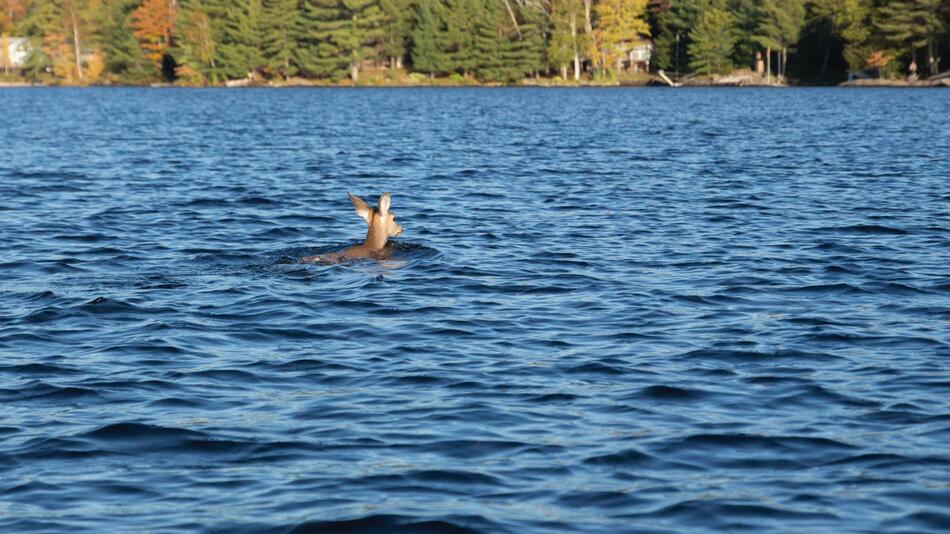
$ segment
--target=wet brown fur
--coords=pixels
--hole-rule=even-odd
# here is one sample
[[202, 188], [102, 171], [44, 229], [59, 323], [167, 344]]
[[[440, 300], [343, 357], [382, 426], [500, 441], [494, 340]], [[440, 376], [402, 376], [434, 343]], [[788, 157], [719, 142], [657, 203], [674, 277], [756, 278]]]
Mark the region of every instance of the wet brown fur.
[[349, 247], [341, 251], [326, 254], [304, 257], [301, 261], [309, 263], [335, 263], [348, 260], [359, 259], [384, 259], [388, 257], [392, 248], [388, 242], [388, 238], [398, 236], [403, 232], [403, 228], [396, 222], [394, 213], [389, 210], [390, 202], [390, 192], [381, 194], [377, 207], [373, 208], [357, 196], [347, 193], [358, 215], [364, 219], [369, 227], [363, 243]]

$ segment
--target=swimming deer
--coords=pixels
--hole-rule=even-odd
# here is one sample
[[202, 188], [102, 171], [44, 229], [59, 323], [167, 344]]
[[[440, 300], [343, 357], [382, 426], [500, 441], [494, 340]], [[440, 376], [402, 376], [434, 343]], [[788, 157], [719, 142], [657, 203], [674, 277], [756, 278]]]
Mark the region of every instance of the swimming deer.
[[334, 263], [347, 260], [371, 258], [376, 259], [385, 259], [391, 251], [391, 245], [387, 245], [388, 238], [402, 235], [403, 229], [395, 220], [394, 213], [390, 211], [391, 194], [387, 192], [380, 196], [377, 207], [373, 208], [360, 198], [348, 192], [348, 194], [357, 214], [365, 220], [368, 226], [366, 237], [362, 244], [349, 247], [341, 251], [327, 254], [311, 256], [302, 258], [302, 262], [313, 263]]

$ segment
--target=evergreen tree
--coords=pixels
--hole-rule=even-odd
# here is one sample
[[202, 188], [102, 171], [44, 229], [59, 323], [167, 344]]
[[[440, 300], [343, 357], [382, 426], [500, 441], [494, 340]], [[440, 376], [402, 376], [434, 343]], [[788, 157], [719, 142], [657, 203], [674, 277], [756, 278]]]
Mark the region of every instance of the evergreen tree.
[[505, 33], [504, 28], [506, 15], [499, 9], [492, 9], [495, 5], [485, 2], [486, 12], [477, 20], [474, 39], [475, 51], [473, 55], [476, 76], [482, 81], [501, 81], [508, 82], [512, 74], [504, 60], [511, 53], [512, 45], [511, 41]]
[[416, 6], [413, 28], [410, 35], [412, 47], [410, 52], [414, 70], [427, 73], [431, 76], [437, 73], [443, 73], [449, 71], [444, 51], [441, 45], [445, 41], [442, 17], [442, 4], [437, 0], [420, 0]]
[[702, 13], [695, 27], [690, 34], [691, 42], [689, 46], [689, 52], [691, 60], [689, 64], [690, 68], [701, 74], [718, 74], [730, 71], [733, 67], [731, 60], [735, 44], [732, 16], [726, 11], [719, 9], [710, 9]]
[[382, 50], [389, 61], [390, 68], [401, 68], [407, 53], [411, 34], [414, 14], [413, 5], [413, 0], [380, 0], [380, 6], [386, 16], [386, 23], [384, 27], [384, 33]]
[[359, 70], [362, 62], [367, 59], [376, 57], [376, 51], [383, 40], [386, 18], [379, 0], [342, 0], [350, 16], [349, 30], [340, 44], [349, 60], [350, 74], [352, 81], [358, 81]]
[[298, 24], [297, 58], [302, 72], [320, 77], [329, 76], [338, 79], [348, 74], [356, 82], [361, 62], [374, 54], [373, 46], [382, 39], [384, 16], [378, 0], [304, 0]]
[[261, 36], [263, 63], [270, 72], [278, 74], [286, 79], [297, 73], [297, 67], [293, 57], [296, 48], [295, 31], [295, 24], [299, 14], [297, 0], [264, 0], [261, 27]]
[[726, 10], [725, 0], [676, 0], [671, 3], [670, 9], [666, 10], [656, 20], [661, 24], [655, 45], [656, 49], [664, 49], [656, 52], [661, 62], [666, 58], [669, 62], [669, 66], [678, 68], [687, 66], [690, 62], [689, 47], [691, 43], [691, 33], [703, 13], [713, 8]]
[[524, 74], [532, 74], [537, 75], [546, 70], [550, 63], [547, 55], [546, 36], [550, 34], [550, 18], [546, 12], [526, 4], [517, 11], [520, 24], [520, 32], [516, 32], [517, 39], [515, 43], [515, 56]]
[[764, 0], [730, 0], [728, 6], [733, 19], [733, 31], [736, 41], [732, 59], [736, 65], [754, 68], [755, 56], [760, 47], [755, 38], [760, 16], [761, 6]]
[[348, 58], [343, 57], [344, 51], [338, 43], [345, 40], [349, 27], [348, 15], [343, 5], [337, 0], [302, 0], [300, 15], [297, 22], [297, 45], [295, 53], [301, 72], [306, 75], [316, 77], [331, 77], [338, 78], [344, 76], [349, 65]]
[[669, 9], [665, 9], [655, 14], [652, 23], [652, 32], [655, 36], [654, 43], [654, 48], [652, 61], [659, 69], [670, 69], [678, 67], [676, 64], [676, 48], [678, 45], [676, 34], [670, 22]]
[[874, 18], [874, 26], [882, 33], [883, 37], [899, 51], [908, 51], [916, 57], [916, 49], [926, 48], [926, 56], [930, 74], [935, 75], [940, 71], [936, 59], [935, 47], [944, 28], [940, 15], [943, 0], [890, 0], [881, 5]]
[[446, 31], [443, 36], [441, 47], [445, 51], [448, 70], [455, 71], [467, 76], [475, 71], [479, 63], [476, 57], [476, 37], [480, 26], [485, 24], [492, 25], [491, 18], [497, 19], [494, 0], [448, 0], [447, 7], [444, 13]]
[[762, 6], [762, 14], [755, 39], [759, 44], [768, 49], [774, 49], [778, 54], [778, 73], [780, 78], [785, 78], [787, 70], [788, 49], [796, 44], [804, 26], [806, 13], [804, 0], [770, 0]]
[[106, 72], [115, 76], [119, 81], [127, 83], [143, 83], [153, 78], [155, 74], [154, 68], [146, 57], [132, 31], [131, 20], [131, 14], [137, 6], [137, 0], [109, 0], [102, 4], [99, 14], [100, 26], [99, 41], [104, 55]]
[[210, 16], [198, 1], [181, 3], [177, 14], [175, 30], [174, 48], [173, 52], [177, 65], [176, 74], [181, 82], [191, 85], [199, 85], [209, 82], [215, 82], [225, 75], [216, 71], [216, 44], [214, 39], [213, 24]]
[[216, 64], [214, 73], [228, 79], [244, 78], [251, 72], [263, 66], [260, 25], [262, 13], [261, 0], [218, 0], [205, 3], [210, 6], [209, 13], [212, 23], [212, 35], [214, 43]]

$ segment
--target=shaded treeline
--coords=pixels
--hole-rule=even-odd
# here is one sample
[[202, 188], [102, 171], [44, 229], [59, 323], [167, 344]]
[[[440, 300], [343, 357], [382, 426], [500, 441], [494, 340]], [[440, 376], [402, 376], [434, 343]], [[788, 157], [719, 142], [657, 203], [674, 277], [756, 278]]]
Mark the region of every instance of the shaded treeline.
[[[623, 67], [624, 53], [643, 38], [655, 39], [653, 65], [670, 71], [712, 74], [755, 66], [757, 54], [778, 78], [787, 75], [814, 81], [838, 81], [846, 70], [875, 69], [890, 76], [905, 73], [913, 62], [923, 76], [937, 72], [948, 47], [950, 2], [937, 0], [31, 0], [0, 0], [0, 32], [3, 36], [0, 63], [6, 73], [73, 83], [140, 83], [167, 81], [199, 85], [252, 76], [264, 79], [299, 77], [335, 80], [358, 77], [367, 67], [405, 68], [420, 75], [473, 77], [481, 81], [513, 82], [531, 75], [559, 76], [567, 79], [614, 78]], [[30, 51], [24, 65], [14, 70], [6, 46], [9, 36], [27, 37]]]

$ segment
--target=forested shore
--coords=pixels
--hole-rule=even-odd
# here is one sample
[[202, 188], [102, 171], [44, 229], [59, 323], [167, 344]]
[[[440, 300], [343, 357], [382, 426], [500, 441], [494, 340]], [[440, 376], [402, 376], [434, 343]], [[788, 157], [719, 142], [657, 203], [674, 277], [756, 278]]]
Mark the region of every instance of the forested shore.
[[[889, 79], [924, 78], [940, 73], [950, 48], [950, 2], [937, 0], [169, 0], [0, 0], [0, 81], [32, 81], [69, 85], [106, 84], [166, 84], [189, 85], [321, 83], [383, 85], [556, 83], [563, 84], [612, 83], [646, 79], [647, 73], [663, 69], [673, 78], [683, 75], [725, 75], [737, 69], [767, 71], [769, 81], [827, 85], [844, 80], [848, 73]], [[630, 52], [639, 49], [648, 50], [645, 61]]]

